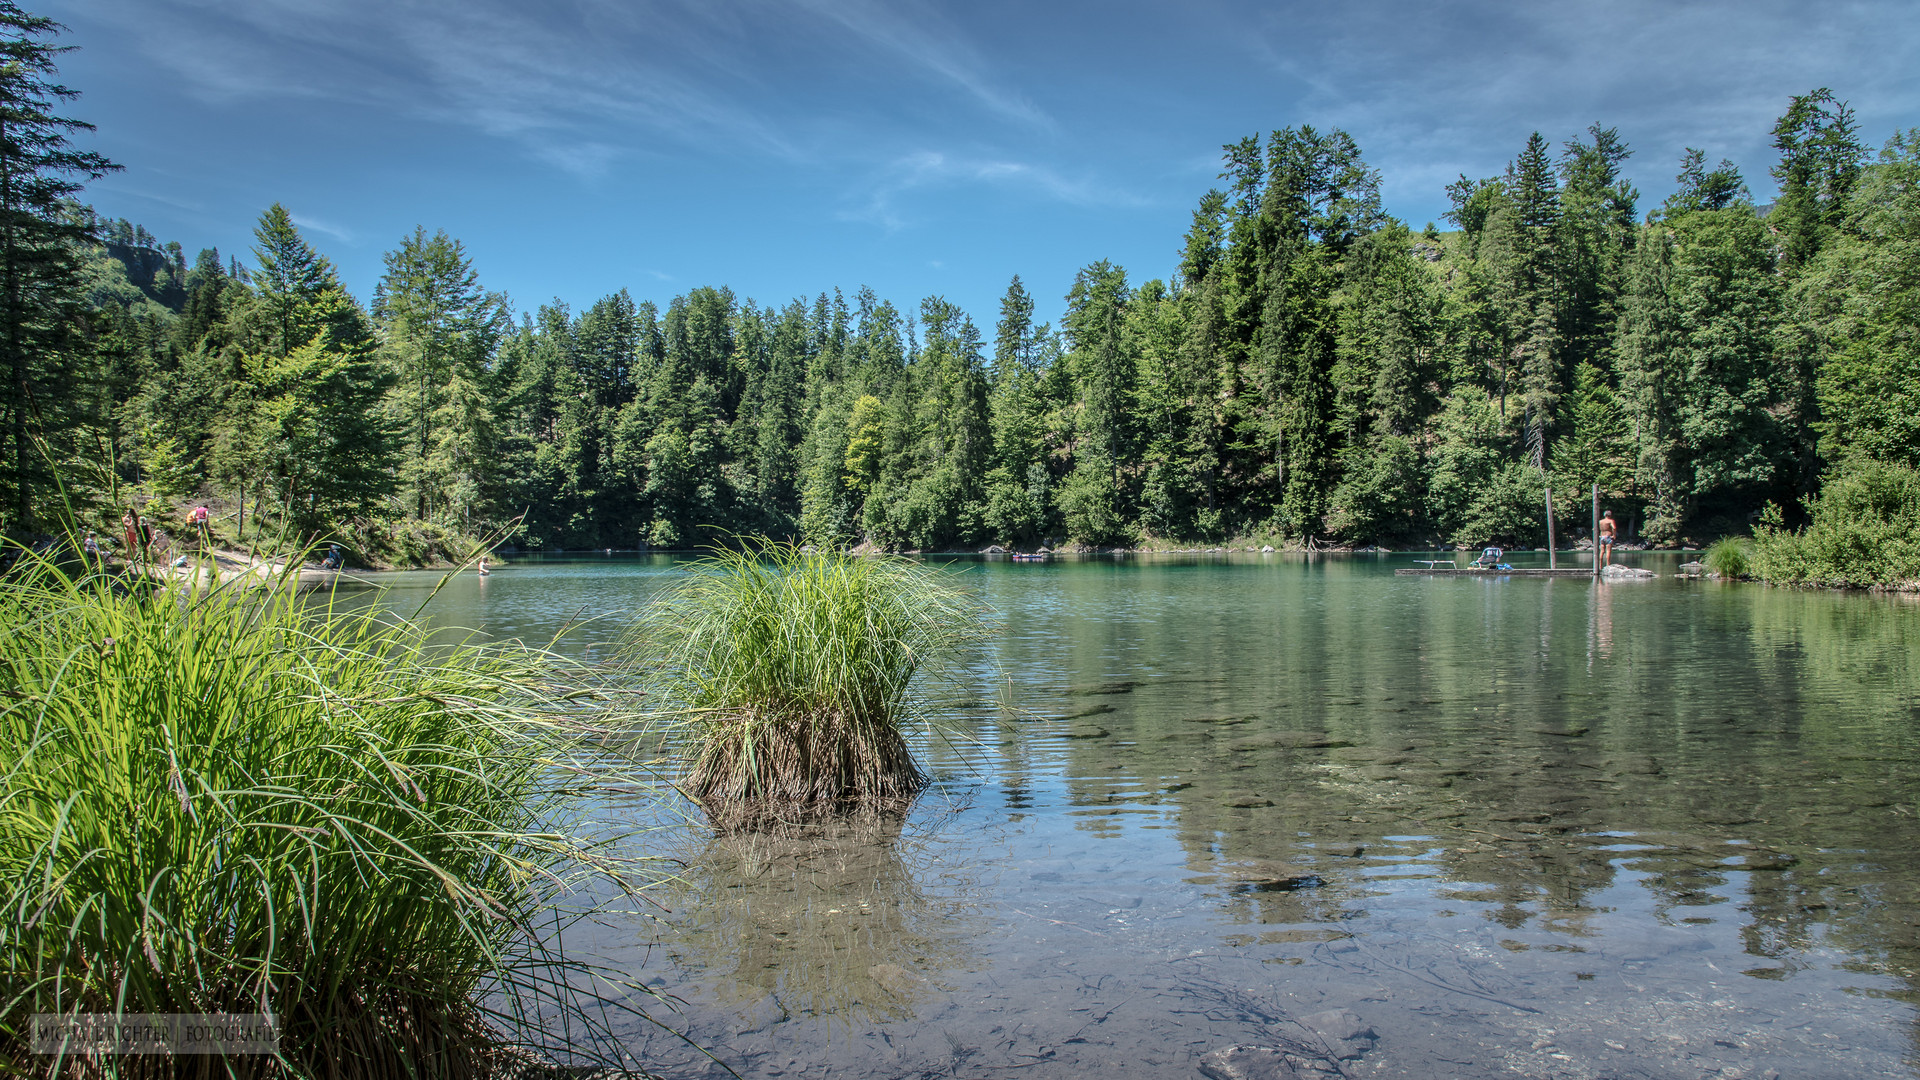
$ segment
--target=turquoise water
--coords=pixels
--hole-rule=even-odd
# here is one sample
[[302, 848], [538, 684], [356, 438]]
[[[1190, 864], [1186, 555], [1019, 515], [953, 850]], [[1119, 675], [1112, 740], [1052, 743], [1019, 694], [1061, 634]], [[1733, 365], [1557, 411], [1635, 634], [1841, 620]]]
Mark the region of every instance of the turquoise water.
[[[1627, 554], [1662, 576], [1646, 582], [1395, 577], [1415, 556], [1208, 555], [952, 564], [1000, 612], [1004, 628], [950, 713], [951, 735], [923, 744], [941, 779], [898, 834], [719, 843], [690, 832], [668, 842], [688, 864], [658, 920], [607, 921], [580, 942], [684, 1002], [663, 1019], [746, 1076], [1194, 1076], [1204, 1054], [1234, 1044], [1280, 1048], [1363, 1077], [1846, 1077], [1915, 1075], [1915, 978], [1920, 969], [1920, 738], [1920, 607], [1907, 598], [1799, 592], [1673, 578], [1679, 556]], [[449, 585], [432, 607], [437, 620], [541, 640], [580, 620], [565, 646], [595, 657], [674, 568], [669, 558], [524, 562]], [[635, 1027], [631, 1053], [674, 1076], [725, 1075], [672, 1035]], [[1347, 1009], [1375, 1038], [1336, 1045], [1304, 1017]], [[391, 600], [423, 595], [433, 575], [392, 575]]]

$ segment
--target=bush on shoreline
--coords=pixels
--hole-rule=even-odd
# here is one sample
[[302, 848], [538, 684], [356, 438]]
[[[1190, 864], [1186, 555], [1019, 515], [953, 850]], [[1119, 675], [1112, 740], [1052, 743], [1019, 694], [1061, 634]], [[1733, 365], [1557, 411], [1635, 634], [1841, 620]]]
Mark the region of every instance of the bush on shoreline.
[[1822, 492], [1809, 502], [1811, 522], [1804, 530], [1790, 531], [1780, 526], [1776, 514], [1755, 533], [1752, 574], [1769, 583], [1858, 588], [1912, 588], [1920, 585], [1920, 471], [1904, 465], [1870, 461], [1849, 464], [1828, 479]]

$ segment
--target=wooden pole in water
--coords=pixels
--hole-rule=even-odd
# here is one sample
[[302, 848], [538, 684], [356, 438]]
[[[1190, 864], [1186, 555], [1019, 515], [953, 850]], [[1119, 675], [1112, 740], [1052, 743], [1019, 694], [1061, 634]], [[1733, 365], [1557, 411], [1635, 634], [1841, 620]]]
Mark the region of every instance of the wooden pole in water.
[[1546, 489], [1545, 504], [1546, 508], [1547, 544], [1549, 555], [1549, 569], [1557, 569], [1557, 559], [1551, 486], [1550, 482]]
[[1597, 481], [1592, 487], [1592, 530], [1591, 534], [1593, 541], [1593, 576], [1597, 579], [1601, 574], [1601, 569], [1598, 528], [1599, 518], [1599, 498]]

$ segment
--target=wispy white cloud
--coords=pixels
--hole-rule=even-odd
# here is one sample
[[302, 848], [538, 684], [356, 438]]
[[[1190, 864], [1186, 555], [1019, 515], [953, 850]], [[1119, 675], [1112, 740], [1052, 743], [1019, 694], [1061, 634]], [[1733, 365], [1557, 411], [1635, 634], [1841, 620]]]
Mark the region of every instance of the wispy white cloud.
[[120, 184], [115, 187], [118, 193], [157, 203], [194, 214], [200, 214], [207, 208], [200, 202], [150, 190], [142, 187]]
[[881, 56], [894, 85], [953, 88], [994, 116], [1032, 130], [1052, 125], [1039, 107], [1000, 80], [959, 29], [929, 7], [904, 8], [861, 0], [744, 0], [732, 4], [692, 0], [567, 0], [533, 7], [508, 0], [311, 0], [74, 0], [90, 13], [117, 26], [204, 102], [226, 104], [272, 98], [322, 100], [471, 129], [520, 143], [538, 159], [580, 176], [601, 176], [620, 156], [657, 154], [661, 138], [685, 149], [803, 161], [832, 144], [808, 134], [814, 117], [856, 109], [883, 114], [897, 95], [875, 95], [844, 87], [810, 114], [810, 95], [833, 94], [820, 74], [870, 69]]
[[1051, 128], [1054, 121], [1034, 103], [990, 73], [992, 66], [967, 44], [967, 35], [925, 3], [882, 3], [871, 0], [794, 0], [798, 5], [813, 12], [904, 62], [909, 69], [927, 72], [953, 84], [995, 113], [1036, 127]]
[[292, 222], [301, 229], [320, 233], [350, 245], [357, 245], [358, 241], [357, 233], [348, 228], [306, 215], [298, 214], [290, 214]]
[[969, 185], [989, 185], [1036, 194], [1044, 198], [1083, 207], [1139, 207], [1151, 201], [1128, 190], [1088, 179], [1065, 176], [1048, 166], [1008, 160], [962, 156], [924, 149], [889, 162], [854, 195], [859, 205], [840, 214], [842, 220], [863, 221], [895, 231], [911, 223], [910, 212], [901, 205], [905, 194], [920, 189], [938, 189]]

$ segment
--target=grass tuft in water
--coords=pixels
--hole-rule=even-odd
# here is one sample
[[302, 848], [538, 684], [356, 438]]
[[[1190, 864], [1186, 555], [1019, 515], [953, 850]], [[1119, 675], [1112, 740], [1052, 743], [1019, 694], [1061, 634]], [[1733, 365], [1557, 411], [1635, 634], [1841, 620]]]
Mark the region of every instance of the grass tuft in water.
[[915, 680], [984, 632], [984, 609], [947, 574], [902, 558], [808, 551], [790, 544], [768, 542], [702, 559], [642, 618], [633, 636], [631, 654], [649, 673], [669, 714], [691, 728], [684, 790], [723, 828], [812, 820], [853, 812], [902, 810], [928, 781], [908, 746], [907, 729], [925, 714]]
[[250, 1062], [250, 1076], [492, 1076], [530, 1060], [506, 1044], [561, 1030], [583, 1042], [604, 1029], [605, 994], [551, 945], [574, 887], [620, 869], [600, 848], [577, 839], [583, 780], [572, 686], [558, 686], [555, 656], [514, 644], [443, 643], [420, 626], [370, 606], [349, 612], [315, 596], [295, 597], [290, 576], [271, 589], [240, 593], [224, 586], [191, 598], [157, 588], [137, 591], [104, 574], [79, 575], [27, 554], [0, 587], [0, 1061], [27, 1062], [30, 1075], [111, 1074], [124, 1065], [171, 1075], [227, 1075], [221, 1058], [55, 1060], [26, 1052], [31, 1013], [272, 1013], [282, 1028], [280, 1059]]
[[1753, 541], [1746, 537], [1726, 537], [1715, 542], [1708, 547], [1702, 558], [1704, 569], [1728, 579], [1747, 578], [1752, 572]]

